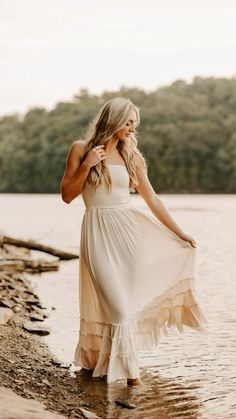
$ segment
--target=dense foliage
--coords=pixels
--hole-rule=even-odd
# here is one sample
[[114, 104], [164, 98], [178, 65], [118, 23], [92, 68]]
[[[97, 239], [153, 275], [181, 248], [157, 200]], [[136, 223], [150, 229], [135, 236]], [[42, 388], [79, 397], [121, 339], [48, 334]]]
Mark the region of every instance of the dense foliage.
[[90, 121], [103, 103], [111, 97], [120, 96], [129, 97], [141, 110], [141, 123], [139, 127], [139, 146], [147, 160], [150, 180], [156, 192], [183, 193], [236, 193], [236, 79], [196, 78], [190, 84], [180, 80], [167, 87], [148, 93], [136, 88], [132, 89], [123, 87], [117, 92], [105, 92], [99, 96], [90, 94], [86, 89], [81, 90], [70, 103], [59, 103], [51, 112], [41, 108], [31, 109], [22, 119], [19, 115], [5, 116], [0, 119], [0, 192], [52, 192], [57, 193], [64, 170], [66, 156], [71, 144], [75, 139], [82, 138]]

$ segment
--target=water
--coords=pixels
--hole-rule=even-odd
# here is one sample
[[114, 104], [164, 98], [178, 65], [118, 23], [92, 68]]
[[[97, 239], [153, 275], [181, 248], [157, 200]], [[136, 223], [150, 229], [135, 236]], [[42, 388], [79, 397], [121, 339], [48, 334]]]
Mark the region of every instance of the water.
[[[207, 332], [201, 333], [188, 329], [182, 334], [170, 329], [168, 337], [164, 337], [155, 351], [141, 356], [141, 375], [144, 385], [138, 388], [127, 388], [122, 381], [107, 386], [103, 380], [97, 379], [91, 380], [77, 372], [75, 376], [87, 392], [98, 394], [110, 402], [104, 416], [109, 419], [123, 418], [127, 419], [182, 418], [225, 418], [236, 418], [236, 403], [234, 399], [236, 388], [236, 258], [236, 195], [160, 195], [162, 200], [174, 218], [184, 231], [192, 235], [197, 243], [196, 283], [199, 299], [208, 319]], [[2, 195], [0, 197], [1, 227], [8, 235], [39, 240], [45, 243], [71, 250], [79, 251], [79, 236], [84, 207], [81, 196], [69, 205], [64, 204], [58, 195]], [[60, 271], [33, 276], [31, 280], [37, 289], [43, 303], [48, 306], [50, 314], [47, 324], [52, 328], [52, 333], [45, 339], [55, 353], [62, 361], [71, 363], [78, 337], [78, 260], [69, 262], [62, 262]], [[135, 410], [121, 409], [113, 402], [117, 399], [125, 399], [137, 405]], [[138, 196], [134, 196], [135, 205], [146, 206], [145, 202]]]

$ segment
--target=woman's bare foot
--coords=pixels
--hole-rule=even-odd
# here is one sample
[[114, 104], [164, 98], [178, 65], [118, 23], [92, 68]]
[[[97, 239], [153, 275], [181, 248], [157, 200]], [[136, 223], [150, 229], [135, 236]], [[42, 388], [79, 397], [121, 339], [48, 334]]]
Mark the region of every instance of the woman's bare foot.
[[127, 380], [127, 384], [133, 386], [137, 385], [141, 385], [142, 383], [142, 382], [139, 378], [133, 379], [128, 378]]

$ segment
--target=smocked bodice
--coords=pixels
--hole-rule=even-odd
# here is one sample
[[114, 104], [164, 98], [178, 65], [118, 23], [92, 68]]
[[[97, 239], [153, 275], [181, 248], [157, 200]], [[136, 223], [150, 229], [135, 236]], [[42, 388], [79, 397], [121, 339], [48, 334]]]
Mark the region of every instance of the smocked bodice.
[[131, 199], [129, 189], [129, 176], [126, 167], [122, 165], [109, 165], [108, 163], [108, 167], [112, 181], [112, 188], [109, 192], [103, 177], [101, 184], [95, 189], [86, 181], [83, 190], [82, 195], [86, 209], [94, 208], [99, 207], [113, 207], [126, 206], [130, 205]]

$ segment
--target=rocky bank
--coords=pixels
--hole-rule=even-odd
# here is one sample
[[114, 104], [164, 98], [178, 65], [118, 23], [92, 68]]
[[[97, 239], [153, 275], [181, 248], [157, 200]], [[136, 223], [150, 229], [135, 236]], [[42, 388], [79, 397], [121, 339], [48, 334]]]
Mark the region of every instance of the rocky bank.
[[[0, 400], [0, 419], [11, 419], [72, 418], [97, 417], [104, 418], [107, 401], [98, 396], [84, 391], [81, 385], [80, 376], [85, 373], [78, 371], [73, 377], [68, 366], [61, 364], [50, 352], [39, 335], [49, 333], [48, 329], [43, 326], [43, 321], [48, 315], [45, 307], [43, 307], [38, 297], [34, 291], [29, 281], [24, 278], [24, 273], [17, 271], [14, 264], [9, 263], [8, 267], [0, 263]], [[1, 260], [6, 249], [2, 249]]]

